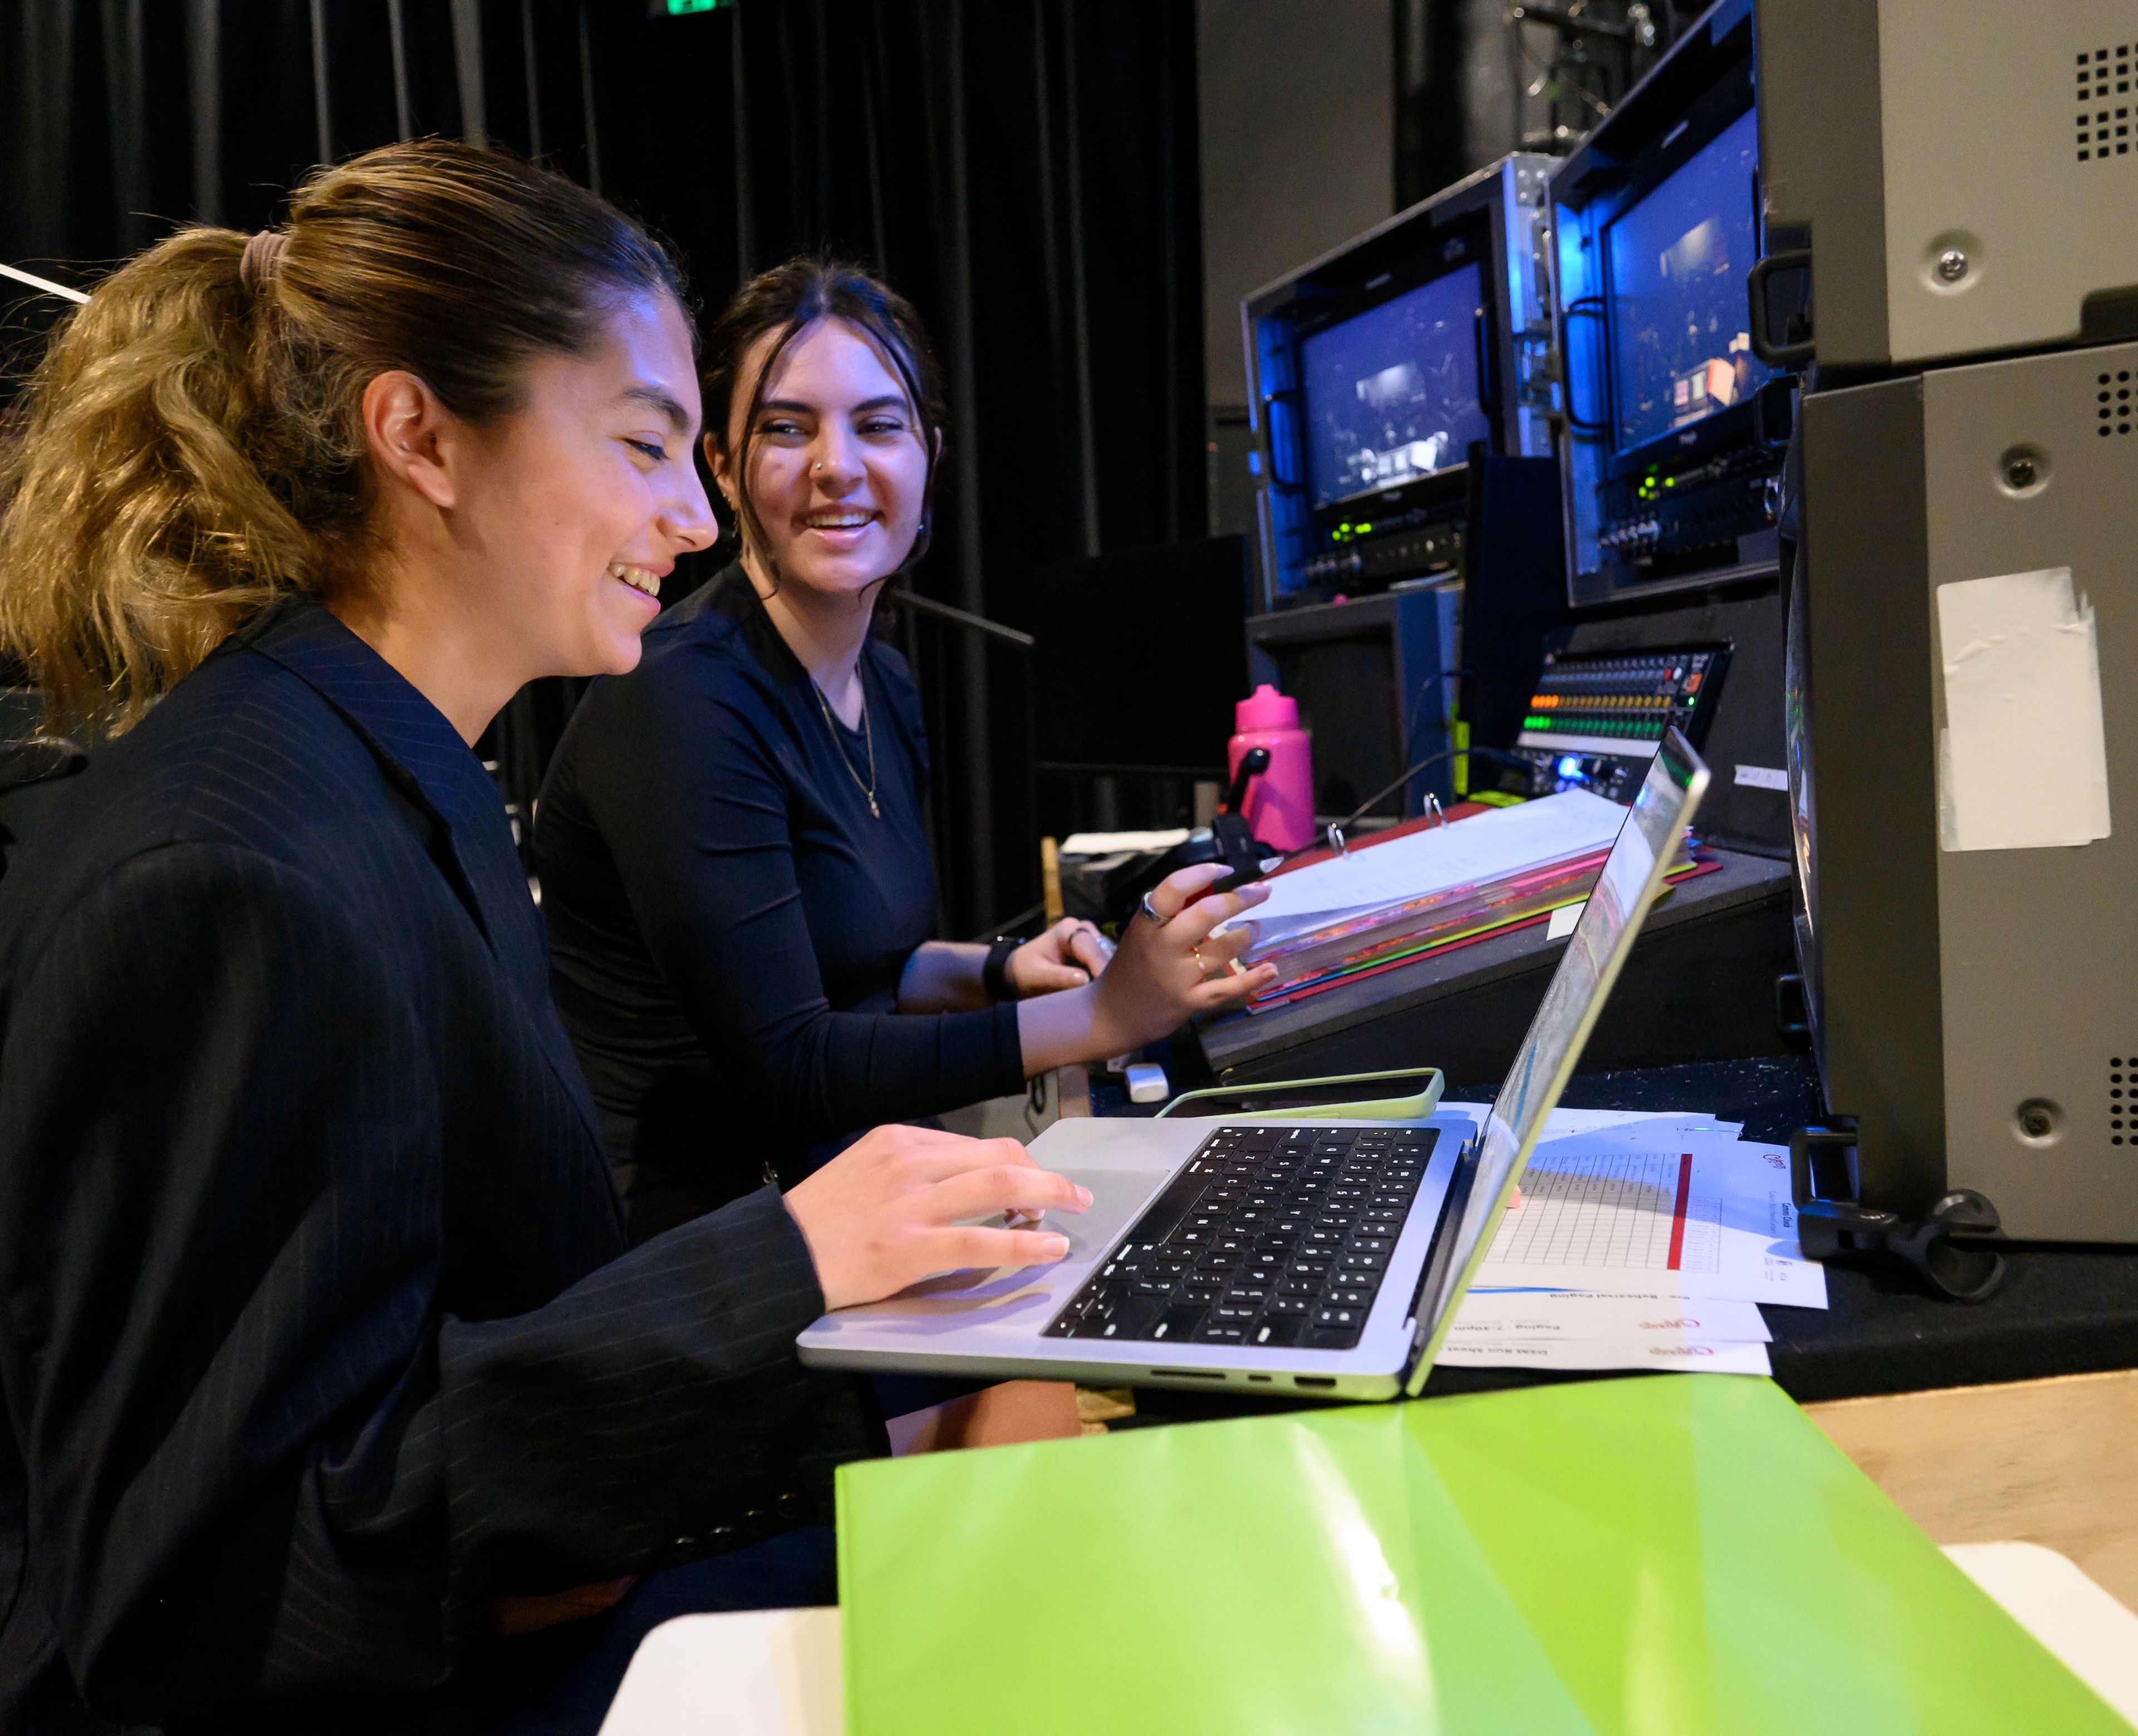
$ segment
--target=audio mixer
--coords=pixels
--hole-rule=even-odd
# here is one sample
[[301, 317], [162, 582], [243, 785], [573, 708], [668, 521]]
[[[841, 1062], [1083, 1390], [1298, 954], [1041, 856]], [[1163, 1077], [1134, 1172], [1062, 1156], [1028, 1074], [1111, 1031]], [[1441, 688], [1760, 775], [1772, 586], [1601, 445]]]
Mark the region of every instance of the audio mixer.
[[1529, 703], [1514, 751], [1530, 764], [1530, 795], [1543, 795], [1579, 787], [1624, 803], [1632, 802], [1667, 726], [1676, 724], [1697, 749], [1704, 741], [1730, 656], [1727, 646], [1711, 645], [1595, 655], [1548, 655]]

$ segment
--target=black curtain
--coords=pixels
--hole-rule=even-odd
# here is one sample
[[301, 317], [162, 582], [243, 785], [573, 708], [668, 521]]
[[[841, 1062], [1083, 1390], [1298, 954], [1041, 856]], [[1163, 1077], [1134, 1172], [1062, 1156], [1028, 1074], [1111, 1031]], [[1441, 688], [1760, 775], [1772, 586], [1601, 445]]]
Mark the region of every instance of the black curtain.
[[[832, 249], [881, 271], [922, 309], [942, 359], [952, 414], [933, 544], [914, 587], [924, 595], [1034, 632], [1093, 630], [1067, 600], [1037, 594], [1033, 569], [1067, 557], [1198, 536], [1204, 522], [1194, 30], [1192, 0], [749, 0], [681, 17], [622, 0], [0, 0], [0, 115], [9, 173], [0, 178], [0, 259], [76, 283], [187, 220], [259, 227], [310, 165], [413, 133], [486, 138], [542, 157], [629, 208], [678, 246], [709, 308], [749, 273], [797, 251]], [[1037, 902], [1027, 671], [1018, 650], [901, 612], [891, 624], [920, 672], [936, 758], [935, 822], [949, 932], [969, 934]], [[509, 797], [530, 797], [574, 694], [559, 682], [522, 695], [492, 734]], [[18, 363], [56, 308], [0, 288], [0, 337]], [[1103, 641], [1091, 644], [1091, 705], [1135, 703], [1108, 687]]]

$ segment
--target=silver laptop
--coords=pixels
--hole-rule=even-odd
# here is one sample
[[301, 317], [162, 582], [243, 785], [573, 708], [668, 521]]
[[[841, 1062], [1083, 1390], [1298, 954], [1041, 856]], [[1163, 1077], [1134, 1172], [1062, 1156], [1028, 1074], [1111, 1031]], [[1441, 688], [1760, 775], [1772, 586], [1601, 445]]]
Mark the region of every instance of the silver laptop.
[[1086, 1213], [1051, 1215], [1047, 1226], [1070, 1237], [1069, 1256], [1052, 1266], [950, 1272], [927, 1280], [886, 1300], [823, 1315], [798, 1339], [802, 1361], [813, 1366], [989, 1379], [1033, 1378], [1379, 1399], [1418, 1393], [1546, 1120], [1570, 1076], [1708, 782], [1707, 769], [1674, 728], [1653, 760], [1496, 1101], [1481, 1123], [1446, 1111], [1422, 1120], [1194, 1119], [1060, 1120], [1032, 1143], [1033, 1157], [1091, 1191]]

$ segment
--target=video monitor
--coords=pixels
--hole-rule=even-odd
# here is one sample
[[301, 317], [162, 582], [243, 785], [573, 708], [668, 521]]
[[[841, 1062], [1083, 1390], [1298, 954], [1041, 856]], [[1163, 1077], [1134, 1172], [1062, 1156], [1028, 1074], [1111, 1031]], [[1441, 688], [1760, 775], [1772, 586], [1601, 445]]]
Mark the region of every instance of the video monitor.
[[1758, 257], [1754, 191], [1757, 156], [1756, 113], [1749, 110], [1619, 216], [1606, 229], [1609, 298], [1608, 319], [1614, 447], [1624, 453], [1747, 399], [1773, 373], [1750, 353], [1746, 276]]
[[1395, 488], [1463, 463], [1469, 443], [1488, 437], [1489, 422], [1480, 401], [1475, 324], [1485, 291], [1480, 266], [1472, 262], [1305, 337], [1300, 345], [1308, 488], [1316, 509], [1364, 492]]

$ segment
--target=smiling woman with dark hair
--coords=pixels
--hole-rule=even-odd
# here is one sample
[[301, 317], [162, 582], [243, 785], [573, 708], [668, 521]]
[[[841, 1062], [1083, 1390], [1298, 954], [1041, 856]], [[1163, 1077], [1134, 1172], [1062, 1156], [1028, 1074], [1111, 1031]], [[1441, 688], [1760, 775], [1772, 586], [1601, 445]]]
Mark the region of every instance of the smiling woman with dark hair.
[[[1237, 1002], [1272, 973], [1228, 973], [1244, 934], [1211, 939], [1216, 924], [1264, 894], [1210, 898], [1180, 922], [1134, 924], [1118, 955], [1089, 924], [1063, 923], [1023, 945], [959, 945], [934, 939], [938, 895], [926, 831], [927, 754], [919, 695], [902, 658], [870, 631], [881, 589], [926, 552], [944, 428], [933, 363], [912, 308], [863, 271], [834, 261], [801, 258], [748, 283], [725, 310], [708, 343], [706, 458], [741, 529], [737, 561], [648, 630], [646, 659], [629, 677], [596, 683], [574, 717], [544, 785], [534, 835], [559, 1007], [588, 1071], [636, 1236], [651, 1233], [762, 1183], [761, 1162], [798, 1178], [858, 1128], [1013, 1092], [1046, 1068], [1129, 1051], [1171, 1031], [1193, 1012]], [[1151, 895], [1169, 916], [1224, 870], [1184, 870]]]
[[544, 938], [497, 793], [469, 744], [529, 679], [630, 671], [661, 578], [714, 532], [691, 456], [700, 396], [681, 278], [657, 244], [583, 189], [500, 155], [436, 141], [387, 149], [320, 173], [273, 233], [185, 231], [118, 270], [53, 341], [0, 466], [0, 643], [34, 670], [58, 724], [90, 722], [108, 735], [0, 889], [0, 1730], [481, 1730], [535, 1700], [543, 1731], [594, 1729], [638, 1631], [682, 1610], [828, 1600], [831, 1469], [881, 1446], [881, 1423], [851, 1383], [803, 1370], [793, 1340], [824, 1309], [876, 1299], [942, 1269], [1059, 1259], [1062, 1236], [971, 1221], [1086, 1202], [1014, 1144], [883, 1129], [787, 1193], [765, 1187], [629, 1253], [583, 1078], [549, 998]]

